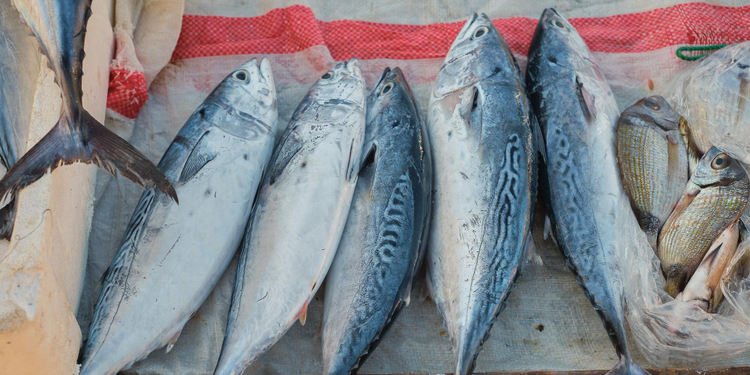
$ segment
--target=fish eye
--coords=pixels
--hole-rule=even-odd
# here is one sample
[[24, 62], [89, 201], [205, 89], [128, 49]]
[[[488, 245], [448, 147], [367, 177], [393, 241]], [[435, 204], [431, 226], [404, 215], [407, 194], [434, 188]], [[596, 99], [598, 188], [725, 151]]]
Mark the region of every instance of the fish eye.
[[661, 107], [660, 106], [657, 102], [649, 98], [644, 101], [645, 106], [653, 110], [660, 110]]
[[380, 95], [382, 95], [386, 94], [392, 90], [394, 86], [395, 85], [391, 82], [390, 82], [383, 86], [383, 87], [380, 92]]
[[562, 21], [556, 18], [553, 19], [549, 22], [554, 26], [561, 29], [565, 29], [565, 26]]
[[473, 38], [480, 38], [488, 33], [488, 31], [489, 31], [487, 27], [481, 26], [476, 29], [473, 34]]
[[716, 170], [720, 170], [725, 168], [729, 166], [730, 159], [729, 158], [725, 153], [719, 153], [713, 160], [711, 164], [711, 167]]
[[331, 79], [333, 77], [333, 73], [330, 71], [326, 73], [321, 77], [321, 79], [326, 80]]
[[249, 79], [249, 75], [247, 71], [243, 70], [237, 70], [239, 71], [235, 71], [232, 75], [232, 78], [238, 81], [243, 82], [247, 82]]

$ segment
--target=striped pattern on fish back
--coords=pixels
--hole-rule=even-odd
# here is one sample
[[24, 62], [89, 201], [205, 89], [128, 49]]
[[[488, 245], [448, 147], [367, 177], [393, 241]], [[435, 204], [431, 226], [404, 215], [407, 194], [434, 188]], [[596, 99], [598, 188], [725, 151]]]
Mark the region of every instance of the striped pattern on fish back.
[[743, 179], [726, 186], [715, 186], [702, 190], [683, 211], [674, 213], [666, 223], [660, 237], [659, 250], [659, 255], [663, 263], [667, 267], [672, 264], [686, 264], [689, 276], [694, 271], [714, 240], [718, 237], [720, 233], [740, 216], [746, 206], [748, 197], [744, 192], [747, 191], [747, 180]]
[[666, 220], [671, 210], [672, 201], [667, 194], [671, 191], [668, 186], [669, 158], [667, 141], [664, 135], [636, 116], [631, 116], [626, 120], [621, 122], [617, 132], [618, 157], [620, 161], [620, 171], [622, 175], [624, 188], [637, 212], [642, 228], [658, 230], [660, 223]]
[[[97, 354], [92, 351], [97, 342], [103, 341], [114, 318], [117, 313], [117, 309], [112, 310], [111, 306], [116, 305], [115, 298], [123, 299], [130, 291], [127, 285], [127, 281], [130, 275], [131, 267], [137, 251], [137, 244], [141, 237], [147, 220], [154, 208], [156, 195], [154, 189], [148, 189], [143, 193], [126, 230], [116, 255], [112, 263], [103, 276], [103, 285], [96, 306], [89, 333], [85, 351], [89, 357], [93, 357]], [[122, 290], [122, 294], [116, 293]], [[102, 332], [105, 328], [107, 332]]]

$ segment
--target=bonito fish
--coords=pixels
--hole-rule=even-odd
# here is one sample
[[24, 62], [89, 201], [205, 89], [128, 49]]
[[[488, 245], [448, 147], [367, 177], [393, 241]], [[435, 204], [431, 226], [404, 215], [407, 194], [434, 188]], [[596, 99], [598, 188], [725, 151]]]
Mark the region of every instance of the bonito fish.
[[357, 59], [339, 64], [316, 82], [297, 108], [275, 152], [261, 187], [254, 212], [243, 241], [226, 333], [215, 375], [238, 375], [263, 352], [275, 343], [298, 319], [304, 324], [309, 302], [320, 286], [334, 258], [347, 218], [358, 174], [365, 127], [365, 87]]
[[714, 147], [703, 156], [675, 208], [663, 227], [659, 237], [657, 254], [661, 261], [662, 270], [666, 278], [665, 291], [674, 297], [682, 290], [717, 237], [730, 226], [737, 222], [747, 205], [750, 188], [748, 177], [740, 163]]
[[62, 92], [62, 112], [57, 124], [35, 145], [15, 163], [0, 181], [0, 204], [7, 205], [17, 191], [34, 182], [56, 167], [76, 162], [93, 163], [113, 174], [117, 172], [142, 186], [157, 188], [175, 200], [177, 196], [171, 183], [158, 168], [130, 144], [106, 128], [83, 108], [82, 71], [84, 55], [84, 42], [86, 27], [91, 11], [91, 0], [12, 0], [36, 37], [41, 51], [45, 54]]
[[[12, 167], [20, 156], [25, 150], [32, 107], [40, 64], [40, 57], [38, 51], [38, 45], [26, 26], [22, 22], [19, 14], [12, 5], [11, 0], [0, 0], [0, 69], [1, 73], [0, 78], [0, 164], [6, 171]], [[0, 238], [9, 239], [12, 232], [16, 208], [15, 201], [0, 209]]]
[[545, 138], [547, 161], [540, 180], [540, 195], [545, 199], [557, 242], [579, 282], [602, 319], [618, 354], [619, 362], [608, 374], [613, 375], [630, 375], [647, 373], [632, 361], [624, 329], [623, 290], [619, 267], [619, 261], [630, 239], [621, 234], [620, 228], [626, 225], [637, 225], [631, 212], [619, 208], [628, 206], [628, 199], [621, 185], [616, 156], [616, 126], [620, 113], [610, 88], [586, 45], [574, 28], [553, 9], [546, 9], [539, 20], [530, 49], [527, 76], [530, 98]]
[[651, 245], [655, 250], [659, 231], [679, 199], [688, 179], [688, 155], [679, 127], [680, 118], [661, 96], [652, 96], [641, 100], [621, 113], [617, 130], [617, 151], [619, 166], [623, 184], [642, 229], [646, 232]]
[[413, 95], [399, 68], [386, 69], [367, 99], [367, 118], [363, 159], [351, 208], [340, 244], [327, 279], [322, 333], [324, 374], [354, 374], [375, 348], [402, 308], [409, 303], [410, 291], [423, 257], [428, 233], [431, 208], [432, 169], [429, 146]]
[[269, 61], [264, 59], [259, 63], [254, 59], [237, 69], [221, 82], [188, 120], [162, 158], [159, 167], [170, 179], [184, 201], [179, 205], [164, 195], [156, 195], [152, 189], [144, 192], [135, 210], [114, 260], [106, 274], [85, 349], [81, 375], [113, 375], [166, 344], [168, 352], [187, 321], [209, 295], [229, 264], [241, 242], [260, 180], [272, 153], [277, 125], [276, 91]]
[[453, 343], [455, 374], [460, 375], [469, 374], [494, 321], [503, 308], [525, 257], [536, 197], [537, 149], [541, 143], [539, 139], [535, 142], [533, 129], [536, 124], [526, 97], [522, 77], [508, 46], [487, 16], [474, 14], [465, 24], [454, 42], [438, 75], [428, 108], [428, 132], [434, 156], [434, 196], [433, 217], [427, 261], [428, 280], [433, 298], [444, 320]]

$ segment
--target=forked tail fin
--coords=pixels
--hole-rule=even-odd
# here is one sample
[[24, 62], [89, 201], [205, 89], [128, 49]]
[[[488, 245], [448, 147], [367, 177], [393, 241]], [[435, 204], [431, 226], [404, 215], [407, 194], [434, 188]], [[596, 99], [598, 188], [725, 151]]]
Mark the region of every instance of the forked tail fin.
[[624, 355], [620, 357], [619, 363], [604, 375], [652, 375], [643, 369], [637, 364], [628, 357]]
[[4, 207], [0, 208], [0, 239], [4, 239], [9, 240], [12, 234], [17, 208], [17, 202], [14, 198], [13, 200]]
[[64, 115], [55, 126], [36, 144], [13, 165], [0, 181], [0, 207], [8, 204], [18, 191], [36, 181], [48, 172], [60, 166], [77, 162], [92, 163], [114, 175], [116, 171], [125, 177], [144, 187], [154, 187], [177, 201], [177, 195], [171, 183], [159, 169], [141, 153], [126, 141], [107, 129], [87, 112], [82, 110], [81, 122], [78, 127], [80, 139], [76, 139], [69, 131], [68, 118]]

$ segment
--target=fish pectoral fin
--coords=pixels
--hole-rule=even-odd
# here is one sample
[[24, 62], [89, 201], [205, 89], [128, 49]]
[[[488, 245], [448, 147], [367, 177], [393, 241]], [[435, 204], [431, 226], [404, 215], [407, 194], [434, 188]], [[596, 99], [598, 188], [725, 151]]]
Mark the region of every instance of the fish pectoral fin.
[[303, 142], [299, 137], [295, 131], [295, 129], [291, 129], [284, 133], [283, 137], [275, 151], [270, 164], [271, 168], [269, 171], [269, 180], [270, 184], [274, 184], [276, 180], [294, 157], [303, 147]]
[[200, 170], [217, 156], [217, 153], [207, 144], [208, 142], [206, 137], [211, 131], [206, 131], [195, 145], [183, 167], [182, 171], [178, 180], [180, 182], [186, 182], [196, 175]]
[[360, 166], [358, 174], [360, 174], [366, 169], [370, 166], [374, 165], [377, 153], [377, 144], [373, 143], [370, 147], [367, 153], [366, 153]]
[[588, 121], [592, 121], [596, 116], [595, 99], [586, 88], [578, 75], [576, 79], [577, 94], [581, 108], [584, 114]]
[[547, 164], [547, 158], [546, 147], [543, 134], [541, 128], [535, 115], [531, 112], [530, 116], [532, 127], [532, 134], [534, 145], [536, 151], [540, 156], [543, 163]]
[[181, 333], [182, 329], [181, 329], [171, 338], [170, 338], [166, 346], [166, 353], [168, 353], [171, 351], [179, 337]]

